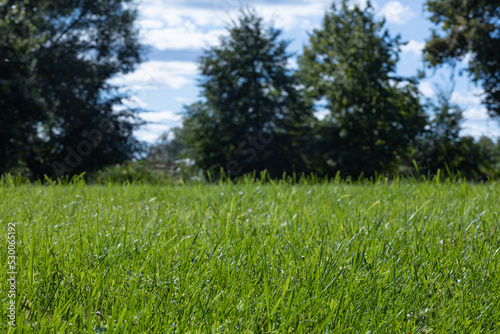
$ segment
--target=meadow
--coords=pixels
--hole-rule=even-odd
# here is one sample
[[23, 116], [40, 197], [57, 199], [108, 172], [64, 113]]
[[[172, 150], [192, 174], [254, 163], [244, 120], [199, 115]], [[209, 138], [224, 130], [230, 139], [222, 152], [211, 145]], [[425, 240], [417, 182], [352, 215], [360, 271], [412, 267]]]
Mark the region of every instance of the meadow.
[[[246, 180], [237, 183], [151, 185], [141, 184], [87, 185], [82, 181], [66, 185], [0, 185], [2, 308], [1, 332], [38, 333], [327, 333], [495, 333], [500, 332], [500, 191], [498, 183], [473, 184], [458, 180], [436, 182], [399, 179], [349, 184], [344, 181], [263, 182]], [[7, 321], [7, 239], [9, 223], [15, 223], [16, 256], [16, 327], [10, 327]]]

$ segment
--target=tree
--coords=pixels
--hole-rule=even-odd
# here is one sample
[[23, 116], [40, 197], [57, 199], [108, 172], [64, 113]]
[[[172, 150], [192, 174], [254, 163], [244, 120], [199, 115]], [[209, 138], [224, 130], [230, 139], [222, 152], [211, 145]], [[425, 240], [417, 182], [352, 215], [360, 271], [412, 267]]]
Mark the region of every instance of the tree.
[[29, 154], [31, 140], [37, 136], [36, 124], [42, 120], [44, 115], [43, 104], [34, 78], [36, 61], [32, 56], [31, 50], [38, 47], [39, 41], [33, 38], [35, 27], [26, 18], [28, 14], [22, 5], [15, 6], [7, 1], [0, 0], [0, 49], [0, 108], [1, 112], [0, 131], [0, 173], [16, 166], [21, 159]]
[[161, 163], [167, 165], [173, 164], [180, 160], [185, 159], [186, 152], [186, 148], [181, 140], [181, 136], [182, 128], [178, 127], [174, 127], [168, 131], [161, 134], [157, 141], [149, 147], [148, 157], [147, 160], [152, 161], [156, 163]]
[[442, 32], [434, 28], [431, 38], [427, 41], [424, 51], [425, 58], [430, 67], [434, 67], [444, 64], [456, 64], [457, 60], [462, 60], [469, 55], [468, 71], [474, 82], [482, 84], [484, 90], [483, 101], [491, 116], [500, 116], [500, 67], [500, 0], [427, 0], [426, 8], [431, 14], [430, 19]]
[[490, 177], [494, 178], [500, 176], [500, 172], [499, 165], [500, 161], [497, 150], [498, 142], [496, 146], [492, 139], [486, 136], [481, 136], [475, 144], [475, 152], [479, 158], [475, 161], [478, 165], [478, 174], [486, 177]]
[[467, 178], [486, 177], [494, 177], [498, 174], [497, 159], [495, 155], [496, 147], [491, 139], [484, 136], [477, 140], [470, 136], [461, 136], [463, 117], [463, 111], [458, 105], [451, 102], [452, 90], [446, 91], [438, 87], [435, 99], [428, 101], [426, 106], [429, 110], [428, 124], [425, 131], [417, 137], [414, 146], [414, 150], [410, 155], [406, 164], [411, 168], [414, 162], [417, 164], [420, 173], [424, 175], [436, 175], [439, 169], [442, 173], [459, 173]]
[[495, 162], [493, 154], [494, 152], [494, 145], [490, 138], [483, 136], [477, 141], [471, 136], [465, 136], [460, 138], [458, 145], [459, 158], [451, 169], [454, 172], [458, 171], [462, 175], [470, 179], [471, 178], [477, 179], [478, 178], [494, 177], [498, 175], [494, 169]]
[[[10, 147], [12, 142], [22, 142], [26, 150], [15, 149], [16, 155], [9, 154], [6, 158], [10, 163], [1, 165], [0, 173], [5, 172], [7, 166], [20, 161], [30, 170], [33, 177], [70, 175], [96, 169], [131, 158], [140, 145], [132, 136], [133, 129], [139, 125], [136, 111], [122, 107], [122, 100], [128, 96], [118, 92], [117, 88], [109, 84], [108, 80], [115, 75], [132, 71], [142, 59], [142, 48], [138, 42], [138, 33], [134, 26], [137, 13], [131, 0], [117, 0], [95, 1], [88, 0], [68, 1], [3, 1], [2, 9], [14, 8], [23, 15], [23, 21], [30, 30], [15, 28], [11, 20], [4, 19], [3, 24], [7, 24], [7, 40], [21, 40], [26, 37], [35, 42], [33, 47], [26, 50], [25, 56], [34, 61], [30, 72], [20, 75], [25, 79], [29, 78], [37, 88], [43, 107], [36, 118], [28, 117], [28, 111], [15, 106], [13, 101], [4, 101], [10, 109], [17, 109], [16, 120], [27, 118], [26, 127], [31, 129], [30, 133], [13, 132], [2, 138], [1, 147]], [[21, 90], [12, 73], [6, 80], [23, 92], [21, 99], [27, 99], [34, 90]], [[8, 127], [10, 120], [2, 113], [1, 127]], [[15, 59], [3, 50], [0, 59]]]
[[425, 114], [420, 103], [415, 80], [401, 78], [394, 75], [401, 44], [400, 37], [391, 38], [387, 30], [383, 31], [384, 21], [376, 22], [370, 3], [364, 11], [357, 6], [350, 7], [347, 1], [343, 1], [339, 10], [333, 3], [331, 10], [325, 14], [322, 27], [314, 30], [310, 37], [310, 45], [304, 47], [304, 54], [299, 60], [301, 78], [310, 96], [317, 100], [326, 100], [326, 107], [330, 112], [322, 123], [321, 134], [318, 147], [319, 153], [314, 159], [323, 171], [328, 174], [333, 174], [339, 170], [343, 176], [371, 175], [376, 172], [397, 171], [398, 163], [407, 152], [409, 146], [425, 125]]
[[312, 116], [312, 108], [303, 97], [299, 89], [297, 80], [286, 66], [291, 55], [286, 52], [288, 42], [280, 40], [281, 31], [265, 25], [262, 19], [252, 11], [243, 11], [240, 17], [228, 27], [228, 35], [221, 38], [220, 45], [207, 50], [200, 60], [200, 68], [203, 78], [200, 83], [203, 99], [185, 108], [185, 114], [181, 136], [190, 148], [194, 159], [200, 168], [216, 173], [222, 168], [231, 176], [237, 176], [255, 171], [259, 172], [265, 169], [273, 176], [281, 176], [283, 172], [306, 171], [296, 139], [303, 134], [305, 122]]
[[415, 149], [409, 157], [408, 165], [412, 166], [414, 161], [416, 162], [420, 172], [424, 175], [430, 174], [433, 175], [437, 173], [438, 169], [445, 172], [447, 169], [454, 170], [459, 167], [461, 159], [463, 160], [462, 154], [459, 150], [461, 146], [461, 140], [460, 133], [463, 120], [463, 111], [458, 105], [451, 103], [451, 98], [452, 90], [448, 91], [438, 88], [435, 99], [427, 101], [427, 108], [429, 111], [429, 116], [427, 122], [426, 130], [417, 137], [414, 147]]

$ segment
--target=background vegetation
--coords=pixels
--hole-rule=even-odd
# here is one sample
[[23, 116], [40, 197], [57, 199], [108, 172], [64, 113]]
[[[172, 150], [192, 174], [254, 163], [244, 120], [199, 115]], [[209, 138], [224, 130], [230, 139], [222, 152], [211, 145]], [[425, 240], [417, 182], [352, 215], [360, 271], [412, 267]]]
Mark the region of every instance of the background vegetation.
[[[124, 106], [123, 101], [128, 95], [108, 83], [114, 75], [130, 72], [144, 59], [144, 49], [138, 41], [138, 31], [133, 27], [138, 14], [131, 0], [86, 1], [27, 1], [0, 0], [0, 173], [19, 173], [33, 180], [79, 175], [97, 175], [117, 164], [143, 170], [135, 176], [154, 171], [155, 177], [196, 178], [209, 175], [213, 181], [223, 175], [235, 178], [266, 170], [271, 176], [311, 174], [333, 177], [339, 173], [343, 177], [407, 174], [418, 172], [433, 175], [443, 170], [476, 179], [498, 176], [500, 168], [500, 144], [489, 138], [460, 137], [463, 110], [451, 102], [452, 87], [438, 88], [435, 100], [425, 100], [418, 90], [418, 83], [422, 76], [401, 77], [394, 74], [403, 42], [399, 36], [391, 36], [382, 21], [376, 18], [370, 4], [365, 8], [353, 6], [347, 1], [332, 5], [325, 15], [321, 27], [311, 32], [309, 42], [299, 56], [299, 70], [291, 70], [287, 65], [292, 55], [287, 52], [288, 41], [281, 40], [281, 31], [267, 24], [251, 9], [242, 10], [240, 16], [227, 26], [228, 35], [220, 39], [220, 44], [207, 50], [200, 60], [200, 100], [185, 107], [182, 126], [149, 148], [132, 137], [134, 129], [141, 125], [137, 110]], [[483, 102], [492, 117], [499, 117], [499, 1], [427, 0], [425, 8], [436, 28], [428, 40], [424, 52], [426, 63], [429, 67], [454, 64], [466, 56], [470, 59], [468, 73], [484, 89]], [[322, 105], [328, 112], [321, 121], [313, 115]]]

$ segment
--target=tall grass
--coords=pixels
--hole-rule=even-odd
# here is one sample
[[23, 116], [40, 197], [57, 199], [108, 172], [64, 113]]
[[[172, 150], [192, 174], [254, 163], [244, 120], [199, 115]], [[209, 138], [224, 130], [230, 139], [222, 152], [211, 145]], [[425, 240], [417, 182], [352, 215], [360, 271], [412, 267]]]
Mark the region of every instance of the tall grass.
[[[418, 182], [414, 180], [380, 178], [375, 182], [348, 183], [337, 178], [333, 181], [303, 180], [298, 183], [260, 180], [244, 179], [237, 183], [170, 185], [86, 185], [82, 180], [66, 185], [51, 184], [35, 185], [0, 182], [1, 243], [6, 248], [7, 222], [16, 222], [18, 263], [17, 332], [62, 333], [141, 333], [232, 332], [427, 333], [431, 332], [494, 333], [500, 331], [500, 220], [499, 215], [500, 191], [497, 183], [471, 184], [459, 180]], [[3, 317], [0, 327], [3, 332], [14, 332]], [[6, 272], [6, 251], [1, 251], [2, 272]], [[7, 300], [3, 284], [2, 300], [5, 311]]]

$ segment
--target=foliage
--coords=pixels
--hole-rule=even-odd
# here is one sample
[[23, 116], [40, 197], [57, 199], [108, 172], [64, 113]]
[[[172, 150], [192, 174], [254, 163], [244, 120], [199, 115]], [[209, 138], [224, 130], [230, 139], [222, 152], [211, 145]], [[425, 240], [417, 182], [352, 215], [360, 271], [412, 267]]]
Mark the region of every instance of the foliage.
[[36, 27], [31, 24], [23, 1], [18, 1], [15, 7], [11, 1], [0, 0], [0, 108], [1, 112], [0, 119], [0, 174], [18, 165], [20, 160], [29, 155], [31, 141], [37, 137], [37, 125], [45, 116], [43, 105], [35, 79], [34, 81], [36, 61], [32, 56], [32, 50], [38, 48], [41, 41], [33, 37]]
[[220, 45], [207, 50], [200, 60], [200, 68], [203, 78], [200, 83], [203, 99], [185, 108], [184, 129], [180, 135], [185, 141], [186, 146], [190, 147], [192, 156], [199, 167], [214, 174], [222, 168], [231, 176], [239, 176], [246, 173], [267, 169], [270, 174], [277, 176], [285, 172], [300, 171], [305, 169], [297, 142], [304, 130], [304, 126], [312, 114], [312, 108], [302, 96], [296, 79], [287, 67], [290, 56], [286, 50], [288, 43], [279, 39], [281, 31], [265, 25], [262, 19], [251, 11], [243, 11], [238, 19], [228, 27], [228, 35], [221, 38]]
[[[14, 148], [18, 156], [8, 155], [7, 162], [0, 165], [0, 173], [19, 160], [30, 170], [34, 178], [40, 178], [45, 174], [50, 176], [71, 175], [97, 169], [107, 164], [119, 162], [132, 157], [139, 148], [139, 144], [132, 136], [133, 129], [139, 124], [134, 111], [120, 106], [126, 95], [117, 92], [116, 88], [108, 84], [108, 80], [115, 75], [132, 71], [141, 59], [142, 48], [138, 42], [138, 36], [134, 24], [137, 15], [132, 0], [80, 1], [62, 1], [44, 0], [36, 2], [22, 1], [2, 1], [4, 11], [16, 7], [16, 13], [22, 13], [22, 21], [29, 29], [18, 29], [11, 19], [2, 19], [2, 25], [7, 25], [5, 39], [9, 41], [28, 40], [34, 47], [17, 47], [24, 50], [24, 59], [31, 59], [29, 71], [21, 74], [24, 79], [29, 78], [38, 91], [17, 81], [15, 74], [7, 72], [6, 82], [20, 93], [18, 100], [24, 100], [39, 96], [43, 102], [43, 108], [36, 107], [37, 113], [22, 109], [16, 106], [14, 100], [1, 101], [7, 105], [7, 109], [16, 110], [19, 119], [25, 118], [24, 127], [29, 129], [28, 133], [10, 132], [2, 136], [1, 147], [8, 146], [11, 141], [23, 143], [24, 149]], [[0, 59], [13, 60], [14, 55], [3, 49]], [[10, 120], [7, 115], [2, 113], [1, 126], [8, 128]]]
[[451, 91], [446, 91], [439, 89], [436, 93], [436, 97], [432, 100], [428, 101], [426, 108], [429, 112], [428, 124], [425, 131], [417, 137], [414, 147], [414, 151], [410, 155], [409, 162], [411, 166], [413, 160], [417, 163], [420, 173], [426, 174], [436, 174], [438, 170], [444, 171], [448, 168], [452, 168], [457, 167], [458, 161], [461, 160], [460, 144], [461, 138], [460, 139], [461, 124], [463, 120], [463, 111], [459, 106], [451, 102]]
[[191, 180], [200, 180], [204, 177], [202, 171], [195, 165], [195, 161], [190, 156], [182, 136], [184, 129], [179, 127], [175, 127], [169, 131], [162, 134], [158, 140], [154, 144], [150, 145], [148, 154], [145, 159], [148, 163], [151, 169], [152, 169], [175, 181], [180, 180], [183, 182]]
[[181, 183], [201, 180], [196, 170], [189, 160], [178, 160], [173, 163], [165, 165], [153, 160], [147, 159], [148, 160], [130, 161], [126, 161], [120, 164], [105, 167], [102, 171], [92, 173], [86, 178], [87, 182], [94, 184], [133, 184], [137, 183], [144, 184], [169, 184], [175, 182]]
[[361, 174], [372, 175], [376, 172], [386, 172], [395, 171], [400, 160], [407, 152], [409, 146], [425, 125], [425, 116], [419, 100], [418, 89], [414, 80], [394, 76], [401, 44], [400, 37], [392, 38], [387, 30], [383, 31], [384, 21], [377, 22], [369, 3], [364, 11], [357, 6], [351, 7], [347, 1], [343, 1], [339, 10], [334, 3], [331, 10], [325, 14], [322, 27], [314, 30], [310, 37], [310, 45], [304, 47], [304, 53], [299, 60], [301, 77], [311, 97], [317, 100], [326, 100], [326, 108], [331, 112], [321, 124], [320, 137], [315, 160], [324, 173], [332, 175], [339, 171], [345, 176], [349, 175], [356, 176]]
[[424, 53], [429, 66], [436, 66], [447, 63], [455, 65], [457, 60], [463, 60], [467, 55], [469, 60], [468, 71], [474, 81], [482, 84], [484, 91], [483, 102], [489, 110], [491, 116], [500, 116], [500, 67], [500, 0], [427, 0], [426, 9], [431, 13], [430, 20], [440, 28], [433, 30], [431, 38], [427, 41]]
[[473, 137], [460, 135], [463, 118], [463, 110], [457, 105], [451, 102], [451, 92], [438, 89], [436, 97], [428, 102], [426, 107], [430, 112], [427, 129], [416, 139], [413, 151], [410, 155], [406, 165], [411, 166], [415, 163], [417, 164], [418, 172], [424, 175], [435, 175], [439, 173], [458, 173], [471, 179], [476, 179], [480, 177], [496, 177], [500, 171], [497, 166], [495, 143], [489, 138], [481, 137], [477, 142]]
[[[140, 125], [136, 110], [125, 107], [122, 102], [128, 94], [109, 84], [110, 78], [133, 70], [144, 56], [134, 24], [137, 14], [133, 0], [76, 1], [60, 0], [0, 0], [0, 174], [7, 172], [28, 176], [33, 179], [62, 176], [70, 177], [103, 169], [109, 180], [126, 181], [151, 178], [150, 173], [185, 180], [198, 177], [199, 167], [216, 179], [220, 171], [234, 178], [250, 172], [257, 175], [265, 169], [272, 177], [301, 172], [332, 176], [339, 172], [342, 177], [404, 172], [412, 168], [414, 160], [421, 172], [431, 174], [448, 169], [470, 177], [499, 175], [499, 145], [486, 138], [460, 137], [461, 110], [450, 102], [449, 94], [438, 94], [437, 100], [429, 104], [421, 103], [415, 79], [397, 77], [395, 72], [402, 43], [399, 36], [393, 38], [376, 19], [370, 4], [363, 10], [345, 0], [326, 13], [321, 28], [314, 30], [299, 62], [300, 68], [296, 74], [288, 66], [291, 56], [287, 51], [288, 42], [281, 39], [281, 31], [269, 26], [251, 10], [243, 11], [238, 19], [230, 24], [219, 45], [208, 50], [200, 60], [202, 99], [185, 108], [183, 127], [174, 130], [174, 139], [165, 137], [150, 148], [146, 162], [121, 162], [139, 159], [133, 154], [146, 148], [133, 137], [133, 130]], [[498, 65], [499, 13], [498, 1], [428, 0], [426, 5], [432, 20], [442, 31], [442, 35], [435, 30], [424, 51], [430, 66], [451, 63], [470, 55], [469, 74], [485, 88], [484, 101], [492, 115], [500, 114]], [[322, 121], [313, 116], [313, 104], [324, 101], [330, 114]], [[425, 108], [431, 112], [426, 121]]]
[[471, 161], [475, 161], [478, 165], [478, 174], [479, 176], [495, 178], [500, 176], [500, 140], [497, 140], [497, 146], [492, 140], [492, 139], [486, 136], [481, 136], [477, 142], [475, 142], [474, 148], [473, 148], [477, 158], [475, 160], [469, 159]]
[[150, 146], [148, 155], [147, 160], [151, 162], [164, 164], [165, 165], [173, 164], [177, 161], [182, 159], [187, 158], [187, 149], [184, 144], [182, 138], [182, 133], [183, 129], [179, 127], [176, 127], [162, 134], [156, 142]]
[[96, 175], [91, 176], [89, 180], [101, 184], [131, 183], [142, 183], [155, 184], [164, 183], [168, 180], [164, 175], [150, 168], [149, 162], [143, 161], [139, 161], [135, 162], [131, 161], [127, 161], [120, 164], [105, 167], [103, 171], [99, 171]]
[[[236, 184], [173, 186], [127, 185], [86, 186], [80, 182], [65, 186], [15, 186], [0, 184], [0, 196], [9, 200], [0, 202], [0, 212], [4, 224], [12, 223], [16, 231], [17, 272], [16, 331], [22, 333], [85, 333], [102, 331], [120, 333], [292, 333], [483, 333], [495, 333], [500, 331], [500, 312], [498, 305], [500, 290], [499, 214], [500, 192], [498, 183], [474, 184], [462, 182], [414, 182], [410, 180], [395, 180], [391, 184], [382, 178], [371, 184], [346, 186], [345, 182], [319, 183], [254, 182], [247, 179]], [[9, 272], [6, 250], [0, 253], [0, 272]], [[0, 234], [0, 244], [7, 245], [7, 232]], [[0, 322], [0, 331], [8, 333], [7, 321]], [[2, 304], [4, 311], [8, 302], [6, 292]]]

